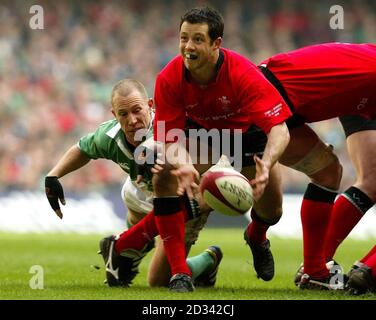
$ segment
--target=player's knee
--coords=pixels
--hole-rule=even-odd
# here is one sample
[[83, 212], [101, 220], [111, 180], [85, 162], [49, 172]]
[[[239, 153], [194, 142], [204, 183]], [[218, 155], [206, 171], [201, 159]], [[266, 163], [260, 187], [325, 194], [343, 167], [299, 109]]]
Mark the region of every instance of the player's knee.
[[339, 187], [342, 176], [342, 167], [337, 156], [333, 151], [333, 147], [331, 145], [323, 144], [322, 142], [318, 142], [306, 156], [300, 160], [300, 161], [290, 167], [304, 173], [311, 178], [312, 181], [318, 184], [327, 188], [334, 189], [338, 189]]
[[335, 190], [339, 188], [342, 177], [343, 168], [339, 161], [337, 157], [333, 160], [333, 162], [323, 169], [316, 173], [312, 175], [310, 175], [311, 180], [315, 183], [321, 186]]

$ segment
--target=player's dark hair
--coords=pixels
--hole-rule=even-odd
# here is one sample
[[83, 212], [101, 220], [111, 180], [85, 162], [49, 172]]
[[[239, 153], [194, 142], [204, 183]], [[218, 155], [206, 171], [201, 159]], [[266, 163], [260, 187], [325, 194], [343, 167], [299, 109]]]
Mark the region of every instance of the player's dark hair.
[[208, 33], [212, 41], [216, 40], [219, 37], [223, 37], [224, 27], [224, 22], [223, 18], [219, 12], [212, 8], [208, 7], [198, 7], [191, 9], [182, 16], [179, 29], [180, 30], [183, 23], [187, 22], [191, 24], [197, 24], [204, 23], [208, 24]]

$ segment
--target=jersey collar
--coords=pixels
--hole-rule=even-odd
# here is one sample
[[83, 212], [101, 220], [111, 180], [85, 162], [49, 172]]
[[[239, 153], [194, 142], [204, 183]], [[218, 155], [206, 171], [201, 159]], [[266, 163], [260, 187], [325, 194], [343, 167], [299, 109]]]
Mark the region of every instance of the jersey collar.
[[[224, 53], [222, 49], [219, 49], [219, 56], [215, 67], [216, 77], [224, 61]], [[191, 76], [190, 78], [190, 74], [187, 68], [186, 68], [183, 63], [184, 73], [184, 79], [188, 82], [190, 82]]]

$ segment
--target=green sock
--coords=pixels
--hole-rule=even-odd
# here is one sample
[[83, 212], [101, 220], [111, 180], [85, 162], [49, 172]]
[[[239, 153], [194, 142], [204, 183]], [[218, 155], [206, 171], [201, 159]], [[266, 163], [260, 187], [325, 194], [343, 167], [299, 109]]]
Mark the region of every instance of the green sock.
[[208, 270], [209, 270], [214, 267], [214, 260], [212, 256], [207, 252], [206, 251], [198, 255], [187, 259], [187, 263], [192, 273], [192, 279], [195, 279], [203, 273]]

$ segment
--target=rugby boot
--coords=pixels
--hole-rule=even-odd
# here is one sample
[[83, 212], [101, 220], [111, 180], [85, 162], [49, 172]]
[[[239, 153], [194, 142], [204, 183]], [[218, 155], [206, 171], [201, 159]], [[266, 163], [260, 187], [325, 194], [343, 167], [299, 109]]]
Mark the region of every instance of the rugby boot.
[[318, 290], [344, 290], [345, 286], [346, 276], [340, 273], [336, 273], [334, 274], [330, 274], [326, 277], [322, 278], [314, 278], [312, 277], [307, 274], [303, 274], [299, 283], [298, 282], [298, 287], [301, 289]]
[[217, 272], [218, 274], [219, 265], [223, 257], [223, 254], [221, 250], [218, 246], [210, 246], [209, 248], [204, 251], [208, 252], [213, 259], [214, 260], [214, 264], [212, 268], [206, 272], [205, 272], [196, 278], [194, 282], [195, 286], [204, 287], [214, 287], [216, 280]]
[[254, 268], [257, 274], [257, 277], [265, 281], [270, 281], [274, 276], [274, 261], [272, 253], [270, 249], [270, 242], [268, 239], [260, 244], [252, 243], [248, 237], [246, 230], [244, 233], [244, 239], [251, 250], [253, 255], [253, 262]]
[[[326, 263], [326, 267], [329, 271], [331, 275], [335, 275], [333, 274], [337, 273], [337, 270], [340, 269], [340, 273], [343, 273], [343, 270], [341, 266], [334, 260], [331, 260]], [[299, 284], [302, 276], [305, 272], [304, 271], [304, 267], [303, 263], [301, 263], [294, 277], [294, 283], [297, 287]]]
[[372, 269], [363, 263], [359, 262], [356, 262], [349, 271], [348, 276], [348, 281], [346, 285], [346, 289], [350, 293], [354, 295], [359, 295], [371, 292], [376, 292], [376, 282], [372, 274]]
[[132, 249], [125, 249], [120, 255], [115, 252], [115, 248], [116, 236], [112, 235], [101, 239], [99, 246], [100, 250], [98, 253], [102, 255], [105, 264], [106, 274], [106, 282], [110, 287], [117, 286], [121, 286], [128, 287], [132, 282], [132, 281], [139, 272], [138, 267], [142, 259], [154, 246], [154, 241], [151, 241], [140, 251]]
[[181, 273], [177, 273], [171, 277], [168, 287], [171, 291], [176, 292], [182, 292], [180, 293], [190, 292], [194, 291], [194, 287], [192, 279], [189, 275]]

